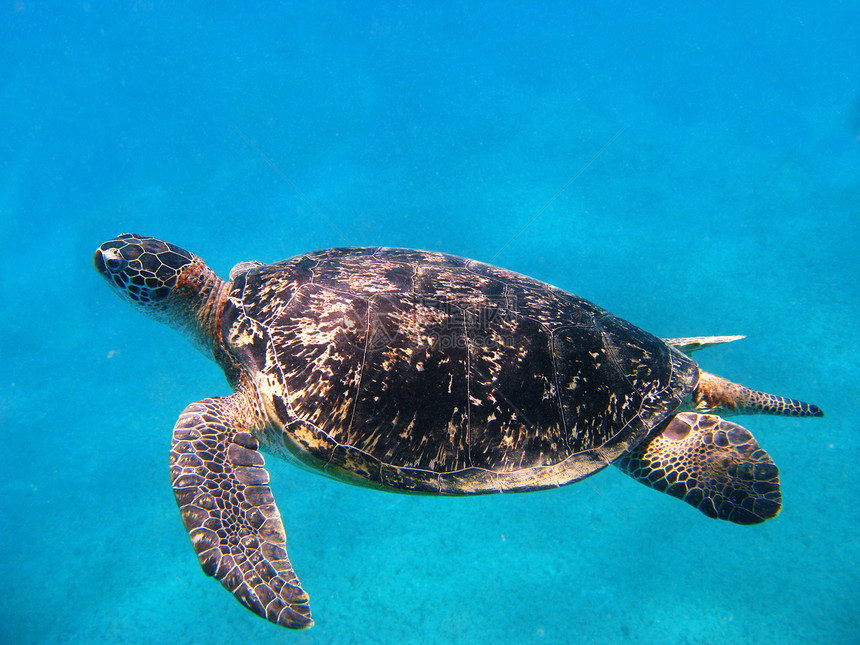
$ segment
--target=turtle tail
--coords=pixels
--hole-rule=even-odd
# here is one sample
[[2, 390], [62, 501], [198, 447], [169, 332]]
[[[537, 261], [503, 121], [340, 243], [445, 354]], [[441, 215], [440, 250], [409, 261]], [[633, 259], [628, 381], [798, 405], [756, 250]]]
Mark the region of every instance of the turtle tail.
[[713, 412], [726, 416], [734, 414], [766, 414], [801, 417], [823, 417], [824, 413], [819, 406], [788, 398], [756, 391], [718, 376], [700, 370], [698, 384], [691, 394], [691, 408], [698, 412]]

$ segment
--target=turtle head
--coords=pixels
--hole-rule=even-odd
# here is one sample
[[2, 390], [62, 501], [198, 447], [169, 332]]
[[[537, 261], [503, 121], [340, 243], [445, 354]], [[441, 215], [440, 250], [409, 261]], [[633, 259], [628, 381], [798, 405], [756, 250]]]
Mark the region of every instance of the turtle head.
[[159, 319], [163, 318], [167, 301], [176, 286], [183, 271], [197, 260], [196, 256], [179, 247], [155, 238], [126, 233], [99, 246], [94, 257], [94, 266], [121, 298], [141, 310]]
[[208, 354], [219, 345], [219, 318], [228, 289], [226, 284], [197, 256], [173, 244], [147, 236], [125, 233], [100, 245], [94, 256], [94, 266], [120, 297], [136, 309], [189, 335], [198, 347]]

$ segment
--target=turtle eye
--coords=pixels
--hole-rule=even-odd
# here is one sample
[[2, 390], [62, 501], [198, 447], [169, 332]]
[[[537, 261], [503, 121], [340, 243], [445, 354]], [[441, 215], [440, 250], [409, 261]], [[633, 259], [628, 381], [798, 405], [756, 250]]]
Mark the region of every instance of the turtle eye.
[[[96, 259], [96, 264], [102, 264], [107, 271], [113, 274], [121, 273], [127, 265], [127, 260], [119, 250], [114, 248], [104, 250], [97, 254]], [[101, 270], [102, 266], [96, 266]]]

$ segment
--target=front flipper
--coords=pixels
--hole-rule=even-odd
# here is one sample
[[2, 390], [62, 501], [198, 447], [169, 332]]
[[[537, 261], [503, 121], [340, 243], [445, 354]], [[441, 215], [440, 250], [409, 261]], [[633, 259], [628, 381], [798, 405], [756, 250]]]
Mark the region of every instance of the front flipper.
[[740, 524], [760, 523], [777, 515], [781, 507], [778, 469], [768, 454], [761, 448], [747, 429], [716, 416], [684, 412], [670, 420], [661, 433], [649, 438], [615, 464], [642, 483], [688, 502], [710, 517], [728, 520]]
[[216, 578], [243, 604], [257, 614], [277, 624], [294, 629], [308, 628], [313, 624], [306, 592], [302, 589], [285, 550], [286, 538], [280, 515], [268, 485], [269, 477], [256, 439], [241, 426], [241, 400], [238, 395], [223, 398], [206, 399], [188, 406], [177, 421], [174, 431], [170, 462], [171, 479], [182, 517], [205, 573]]

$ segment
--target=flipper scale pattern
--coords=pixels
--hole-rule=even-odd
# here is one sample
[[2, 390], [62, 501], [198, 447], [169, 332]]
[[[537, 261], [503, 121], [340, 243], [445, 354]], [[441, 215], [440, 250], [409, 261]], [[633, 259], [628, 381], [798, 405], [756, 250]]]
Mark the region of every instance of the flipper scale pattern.
[[256, 439], [237, 424], [238, 394], [230, 397], [205, 399], [187, 407], [175, 425], [170, 462], [171, 478], [182, 517], [204, 572], [216, 578], [243, 604], [257, 614], [277, 624], [294, 629], [308, 628], [313, 624], [308, 596], [301, 586], [287, 556], [285, 531], [269, 485], [269, 476]]

